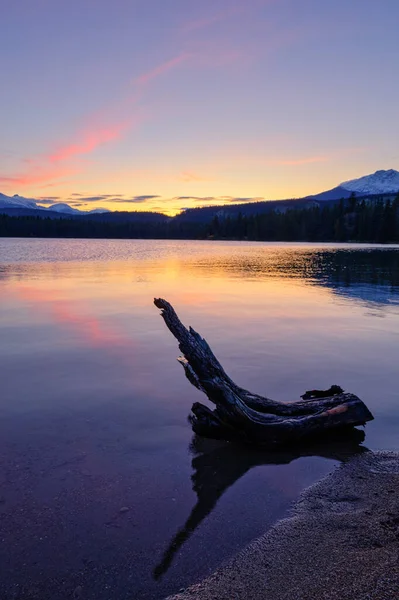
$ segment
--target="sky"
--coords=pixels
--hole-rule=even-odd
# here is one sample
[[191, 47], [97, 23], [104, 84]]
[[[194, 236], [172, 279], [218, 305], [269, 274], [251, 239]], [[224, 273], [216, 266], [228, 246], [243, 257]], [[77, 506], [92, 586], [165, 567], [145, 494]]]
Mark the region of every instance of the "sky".
[[185, 0], [1, 0], [0, 35], [0, 193], [35, 198], [46, 207], [62, 201], [83, 210], [103, 207], [112, 210], [151, 210], [173, 214], [188, 207], [259, 200], [301, 197], [335, 187], [341, 182], [383, 169], [399, 168], [399, 124], [397, 102], [399, 95], [397, 24], [399, 20], [399, 0]]

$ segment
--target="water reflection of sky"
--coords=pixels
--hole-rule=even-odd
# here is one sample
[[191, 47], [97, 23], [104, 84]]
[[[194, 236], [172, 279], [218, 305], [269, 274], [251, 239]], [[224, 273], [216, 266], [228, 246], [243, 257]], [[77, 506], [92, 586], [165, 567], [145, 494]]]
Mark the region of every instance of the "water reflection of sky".
[[186, 418], [192, 402], [202, 397], [185, 379], [175, 359], [179, 351], [152, 304], [153, 296], [164, 296], [175, 305], [182, 319], [206, 337], [231, 376], [244, 387], [284, 401], [292, 400], [311, 387], [327, 387], [334, 382], [364, 399], [377, 418], [367, 427], [366, 447], [396, 448], [398, 420], [397, 375], [399, 331], [398, 291], [399, 251], [394, 248], [225, 243], [75, 240], [0, 240], [0, 363], [2, 387], [0, 398], [0, 448], [2, 457], [0, 507], [3, 547], [0, 558], [6, 574], [0, 586], [2, 599], [14, 598], [19, 583], [20, 598], [67, 598], [59, 583], [66, 580], [69, 592], [79, 586], [98, 600], [108, 597], [107, 585], [118, 598], [158, 598], [201, 577], [284, 514], [301, 489], [325, 473], [354, 448], [324, 448], [311, 450], [307, 456], [233, 456], [235, 449], [194, 442]]

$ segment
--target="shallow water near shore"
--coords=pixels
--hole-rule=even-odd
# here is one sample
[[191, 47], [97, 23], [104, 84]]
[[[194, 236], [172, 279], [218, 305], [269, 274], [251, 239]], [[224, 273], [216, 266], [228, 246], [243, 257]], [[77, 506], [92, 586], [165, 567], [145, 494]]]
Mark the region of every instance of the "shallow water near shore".
[[99, 600], [154, 599], [163, 597], [206, 576], [285, 514], [302, 489], [329, 472], [342, 458], [357, 451], [355, 446], [322, 447], [299, 456], [289, 452], [276, 455], [242, 452], [228, 445], [194, 438], [186, 419], [192, 403], [205, 399], [187, 381], [176, 359], [180, 351], [152, 303], [154, 296], [166, 297], [175, 307], [184, 324], [190, 324], [205, 337], [231, 377], [242, 386], [284, 402], [297, 399], [305, 390], [338, 384], [363, 398], [376, 418], [366, 427], [365, 448], [397, 449], [399, 414], [397, 378], [399, 355], [399, 247], [175, 241], [1, 239], [0, 244], [0, 560], [2, 567], [0, 597], [5, 600], [85, 598]]

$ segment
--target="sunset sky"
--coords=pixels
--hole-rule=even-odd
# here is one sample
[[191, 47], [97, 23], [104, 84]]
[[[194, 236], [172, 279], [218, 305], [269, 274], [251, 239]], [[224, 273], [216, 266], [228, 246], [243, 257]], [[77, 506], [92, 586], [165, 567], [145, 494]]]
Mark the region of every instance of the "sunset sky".
[[157, 0], [2, 0], [0, 23], [1, 90], [0, 101], [0, 192], [38, 199], [47, 206], [60, 201], [84, 209], [103, 207], [113, 210], [155, 210], [173, 214], [181, 208], [248, 200], [298, 197], [328, 189], [343, 181], [382, 169], [399, 168], [398, 0]]

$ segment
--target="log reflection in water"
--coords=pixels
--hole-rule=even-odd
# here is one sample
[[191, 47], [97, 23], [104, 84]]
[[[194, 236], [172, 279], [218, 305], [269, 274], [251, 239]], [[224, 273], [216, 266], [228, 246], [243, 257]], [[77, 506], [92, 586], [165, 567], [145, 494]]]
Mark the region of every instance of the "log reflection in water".
[[366, 447], [359, 445], [365, 440], [365, 433], [357, 429], [350, 429], [345, 438], [338, 439], [336, 435], [324, 436], [323, 442], [316, 442], [301, 448], [290, 448], [280, 451], [269, 452], [223, 441], [210, 440], [195, 435], [190, 446], [190, 452], [195, 455], [192, 460], [193, 473], [191, 477], [194, 491], [197, 495], [197, 501], [185, 523], [172, 539], [161, 560], [154, 570], [153, 575], [156, 580], [160, 579], [169, 569], [176, 554], [205, 518], [213, 511], [221, 495], [252, 468], [257, 466], [287, 464], [301, 457], [319, 457], [344, 462], [357, 454], [368, 451]]

